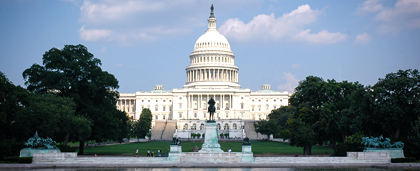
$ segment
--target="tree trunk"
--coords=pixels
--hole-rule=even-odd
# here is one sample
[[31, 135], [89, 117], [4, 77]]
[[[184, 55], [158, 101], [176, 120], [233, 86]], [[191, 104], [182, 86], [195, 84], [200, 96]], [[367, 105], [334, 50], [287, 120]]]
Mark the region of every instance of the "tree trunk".
[[68, 134], [66, 135], [63, 143], [64, 146], [67, 146], [68, 142], [69, 136], [70, 133], [66, 133]]
[[84, 141], [80, 141], [79, 144], [79, 151], [78, 155], [83, 155], [84, 151]]
[[303, 155], [306, 155], [307, 150], [305, 149], [307, 148], [305, 144], [303, 151]]
[[312, 149], [312, 146], [309, 146], [308, 149], [308, 155], [309, 155], [313, 154], [311, 153]]

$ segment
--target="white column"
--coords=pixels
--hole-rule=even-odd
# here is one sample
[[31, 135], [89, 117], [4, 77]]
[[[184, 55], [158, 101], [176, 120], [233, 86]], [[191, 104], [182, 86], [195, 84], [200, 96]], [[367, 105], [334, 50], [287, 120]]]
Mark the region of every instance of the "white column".
[[221, 109], [224, 109], [224, 95], [222, 93], [221, 98]]

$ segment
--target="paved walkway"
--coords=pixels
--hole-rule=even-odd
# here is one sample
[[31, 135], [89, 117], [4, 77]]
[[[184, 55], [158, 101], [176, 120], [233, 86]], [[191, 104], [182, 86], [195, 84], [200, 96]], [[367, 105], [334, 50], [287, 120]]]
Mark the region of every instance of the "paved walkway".
[[370, 168], [393, 169], [413, 169], [420, 170], [420, 163], [401, 163], [379, 164], [367, 164], [359, 163], [355, 164], [319, 163], [307, 163], [303, 164], [289, 163], [280, 163], [260, 164], [246, 163], [224, 164], [196, 164], [181, 163], [177, 164], [0, 164], [0, 170], [6, 170], [22, 168], [23, 169], [30, 169], [53, 168]]

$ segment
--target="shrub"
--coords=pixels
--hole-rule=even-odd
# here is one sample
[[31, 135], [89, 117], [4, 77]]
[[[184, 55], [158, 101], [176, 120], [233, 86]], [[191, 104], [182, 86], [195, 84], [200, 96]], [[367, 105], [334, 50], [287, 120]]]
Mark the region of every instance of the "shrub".
[[61, 152], [76, 152], [77, 149], [69, 146], [70, 145], [64, 146], [66, 145], [57, 145], [58, 149], [59, 148]]
[[11, 156], [9, 157], [5, 157], [4, 160], [8, 163], [32, 163], [32, 157], [23, 157], [15, 156]]
[[413, 157], [408, 157], [404, 158], [393, 158], [391, 159], [391, 163], [413, 163], [417, 162], [415, 158]]

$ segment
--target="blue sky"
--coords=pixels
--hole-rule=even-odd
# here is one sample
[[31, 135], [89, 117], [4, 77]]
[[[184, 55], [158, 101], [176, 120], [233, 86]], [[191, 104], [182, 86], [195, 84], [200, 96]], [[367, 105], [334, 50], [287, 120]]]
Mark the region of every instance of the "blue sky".
[[294, 0], [255, 0], [251, 1], [241, 0], [224, 1], [220, 0], [173, 0], [151, 1], [132, 0], [106, 1], [73, 0], [59, 1], [35, 0], [31, 1], [21, 0], [2, 0], [0, 4], [0, 69], [14, 84], [24, 86], [23, 71], [35, 63], [42, 64], [42, 55], [53, 47], [61, 48], [67, 44], [83, 44], [98, 58], [102, 61], [102, 69], [114, 75], [118, 79], [121, 93], [133, 93], [140, 90], [149, 91], [157, 84], [164, 85], [165, 89], [182, 88], [186, 80], [185, 68], [189, 65], [189, 56], [193, 50], [195, 42], [207, 29], [207, 21], [210, 5], [214, 4], [218, 30], [228, 39], [235, 57], [235, 63], [239, 68], [239, 82], [243, 88], [260, 89], [262, 84], [271, 84], [272, 90], [291, 91], [307, 76], [312, 75], [328, 79], [340, 80], [340, 70], [342, 80], [357, 81], [365, 85], [374, 85], [379, 78], [384, 78], [387, 73], [410, 69], [420, 69], [420, 1], [416, 0], [320, 0], [316, 1]]

